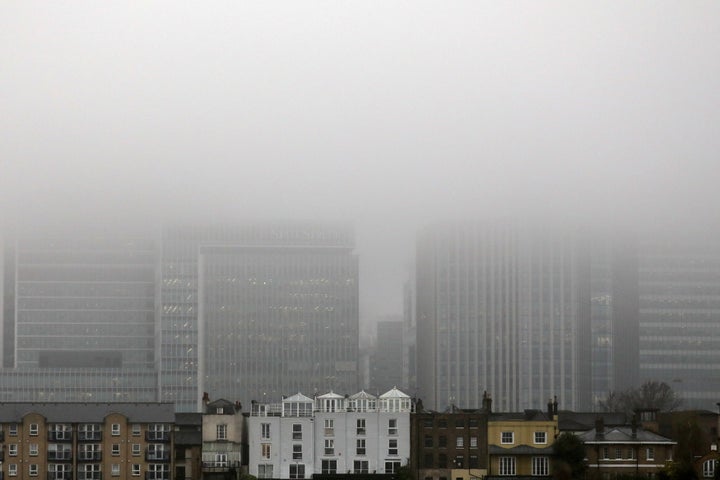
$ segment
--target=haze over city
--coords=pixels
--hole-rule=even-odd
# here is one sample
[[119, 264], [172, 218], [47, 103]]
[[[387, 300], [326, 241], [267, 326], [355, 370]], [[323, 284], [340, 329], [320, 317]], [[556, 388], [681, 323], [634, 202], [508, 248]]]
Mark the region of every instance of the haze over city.
[[7, 1], [0, 6], [0, 216], [4, 228], [74, 225], [118, 227], [171, 221], [209, 223], [241, 219], [313, 219], [347, 221], [355, 226], [360, 264], [360, 321], [402, 312], [402, 286], [413, 260], [416, 228], [438, 220], [550, 215], [556, 218], [644, 226], [717, 221], [720, 129], [720, 5], [716, 2], [286, 2], [140, 2], [136, 3]]

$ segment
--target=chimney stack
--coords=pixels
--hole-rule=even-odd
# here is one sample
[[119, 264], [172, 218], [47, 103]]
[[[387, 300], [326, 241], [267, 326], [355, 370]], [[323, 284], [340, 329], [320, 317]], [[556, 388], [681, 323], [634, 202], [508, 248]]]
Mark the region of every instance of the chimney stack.
[[491, 413], [492, 409], [492, 400], [490, 395], [485, 391], [484, 390], [482, 402], [483, 410], [488, 413]]
[[595, 438], [600, 440], [604, 439], [605, 432], [604, 431], [604, 421], [601, 415], [596, 418], [595, 425], [595, 429], [596, 433]]
[[637, 429], [638, 425], [637, 414], [634, 414], [632, 418], [631, 426], [632, 432], [632, 438], [635, 439], [637, 438]]

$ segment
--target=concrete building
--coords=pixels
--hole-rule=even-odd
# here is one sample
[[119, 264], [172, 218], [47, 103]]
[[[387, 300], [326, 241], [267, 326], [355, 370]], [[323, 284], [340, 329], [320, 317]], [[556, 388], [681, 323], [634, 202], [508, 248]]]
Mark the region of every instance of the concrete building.
[[126, 480], [141, 477], [147, 480], [170, 480], [173, 469], [173, 435], [174, 413], [172, 404], [112, 403], [0, 403], [0, 446], [5, 456], [0, 466], [2, 477], [32, 478], [36, 477], [51, 480], [101, 480], [106, 477]]
[[275, 478], [290, 479], [328, 476], [348, 473], [359, 475], [396, 473], [407, 460], [410, 453], [410, 416], [412, 405], [409, 397], [397, 389], [393, 389], [378, 397], [363, 392], [347, 397], [331, 392], [312, 399], [299, 393], [284, 399], [278, 404], [266, 404], [254, 403], [248, 421], [249, 449], [249, 473], [260, 478]]
[[543, 226], [502, 222], [438, 224], [421, 232], [417, 245], [416, 279], [417, 297], [417, 351], [418, 395], [429, 408], [441, 410], [453, 403], [479, 409], [483, 391], [493, 391], [499, 410], [514, 411], [540, 404], [555, 394], [569, 408], [589, 405], [591, 400], [590, 339], [590, 315], [588, 274], [589, 263], [577, 232]]
[[376, 323], [377, 334], [370, 362], [370, 381], [369, 390], [375, 392], [386, 391], [395, 386], [407, 390], [407, 385], [403, 383], [403, 378], [404, 352], [403, 348], [404, 342], [404, 323], [399, 319], [383, 320]]
[[237, 399], [246, 404], [279, 396], [283, 391], [297, 391], [301, 388], [355, 390], [358, 382], [358, 267], [351, 230], [334, 225], [284, 223], [221, 227], [164, 229], [162, 240], [161, 337], [161, 399], [176, 402], [179, 410], [193, 411], [200, 407], [200, 392], [208, 391], [223, 398]]

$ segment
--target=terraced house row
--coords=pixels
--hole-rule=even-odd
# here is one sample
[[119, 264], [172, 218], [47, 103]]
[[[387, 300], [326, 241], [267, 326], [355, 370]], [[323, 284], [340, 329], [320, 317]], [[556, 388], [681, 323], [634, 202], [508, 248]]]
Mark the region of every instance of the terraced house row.
[[[448, 480], [550, 478], [553, 474], [553, 442], [562, 432], [572, 432], [585, 443], [586, 462], [593, 477], [611, 479], [618, 475], [639, 475], [653, 479], [674, 457], [676, 443], [649, 411], [637, 421], [631, 421], [622, 413], [593, 413], [559, 412], [557, 402], [548, 402], [546, 410], [530, 409], [519, 412], [494, 412], [489, 394], [484, 396], [482, 409], [464, 409], [453, 406], [442, 412], [425, 410], [421, 402], [394, 388], [378, 397], [363, 391], [348, 396], [332, 392], [310, 397], [299, 393], [269, 403], [253, 402], [245, 412], [240, 402], [203, 396], [203, 413], [175, 412], [171, 403], [0, 403], [0, 479], [95, 480], [237, 480], [245, 474], [268, 479], [392, 479], [403, 471], [418, 480]], [[717, 460], [717, 415], [707, 412], [706, 454], [699, 451], [697, 467], [699, 474], [712, 478]]]

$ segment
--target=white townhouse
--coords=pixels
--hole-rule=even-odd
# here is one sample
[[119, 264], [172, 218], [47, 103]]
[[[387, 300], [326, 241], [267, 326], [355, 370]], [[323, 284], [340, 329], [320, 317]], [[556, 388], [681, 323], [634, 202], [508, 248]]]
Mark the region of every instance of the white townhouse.
[[413, 405], [409, 396], [394, 388], [378, 398], [363, 391], [351, 396], [343, 396], [333, 392], [318, 396], [314, 400], [299, 393], [285, 399], [279, 404], [254, 404], [248, 421], [249, 473], [260, 478], [274, 478], [291, 479], [310, 478], [314, 475], [393, 473], [408, 461], [410, 454], [410, 415]]

